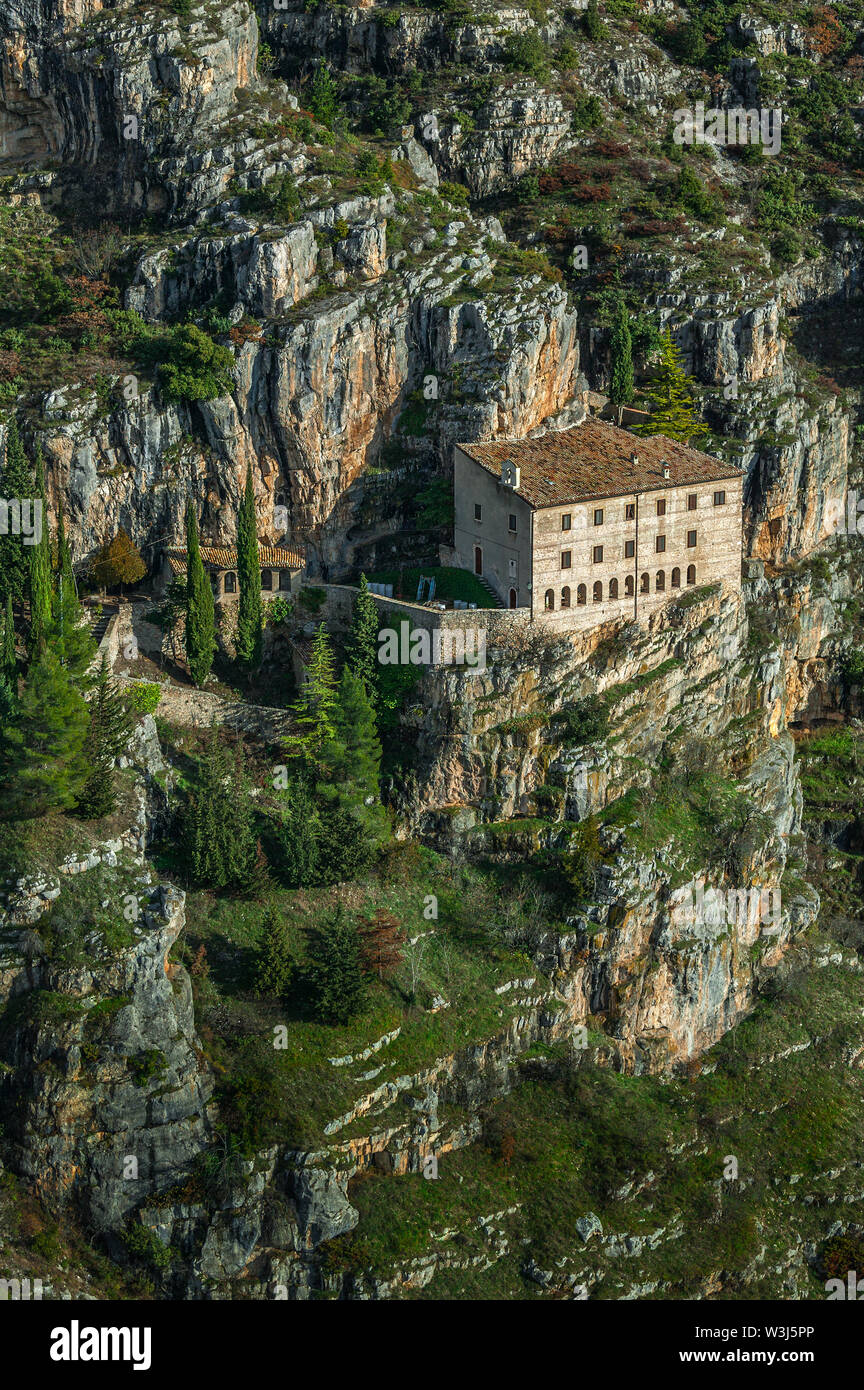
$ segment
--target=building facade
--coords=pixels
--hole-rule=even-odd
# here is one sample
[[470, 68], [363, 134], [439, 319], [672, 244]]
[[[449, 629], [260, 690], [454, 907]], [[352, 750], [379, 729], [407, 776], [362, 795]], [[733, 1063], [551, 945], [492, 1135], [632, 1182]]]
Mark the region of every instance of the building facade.
[[[273, 546], [259, 542], [258, 547], [262, 594], [277, 593], [290, 594], [305, 574], [305, 554], [297, 548]], [[236, 547], [200, 545], [200, 551], [203, 565], [210, 578], [216, 602], [235, 601], [239, 598], [239, 583], [237, 573], [237, 554]], [[164, 588], [172, 577], [186, 576], [186, 549], [174, 549], [166, 552], [161, 579]]]
[[456, 445], [454, 460], [455, 563], [485, 578], [507, 608], [530, 608], [532, 617], [577, 630], [627, 618], [642, 620], [684, 591], [719, 581], [733, 591], [741, 588], [743, 474], [709, 455], [661, 436], [642, 438], [600, 420], [588, 420], [577, 427], [535, 439]]

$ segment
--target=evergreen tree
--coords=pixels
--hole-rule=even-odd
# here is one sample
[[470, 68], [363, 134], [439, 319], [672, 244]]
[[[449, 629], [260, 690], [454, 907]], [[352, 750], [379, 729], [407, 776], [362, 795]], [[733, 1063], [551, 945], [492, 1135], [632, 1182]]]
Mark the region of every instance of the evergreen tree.
[[283, 996], [289, 987], [293, 972], [293, 961], [286, 921], [275, 908], [271, 907], [265, 911], [262, 923], [262, 943], [258, 956], [256, 982], [257, 992], [261, 995]]
[[331, 130], [337, 107], [337, 99], [336, 86], [322, 57], [316, 66], [312, 80], [309, 107], [317, 121]]
[[11, 593], [7, 593], [3, 631], [2, 654], [0, 658], [0, 671], [12, 690], [15, 690], [17, 683], [17, 666], [13, 606]]
[[[386, 815], [379, 799], [379, 779], [382, 750], [377, 733], [374, 713], [362, 680], [346, 664], [338, 688], [333, 720], [333, 738], [322, 748], [321, 761], [328, 777], [319, 786], [319, 793], [330, 808], [349, 812], [356, 826], [348, 853], [357, 867], [368, 862], [387, 833]], [[359, 835], [366, 853], [355, 859], [354, 850]], [[344, 852], [337, 857], [344, 869], [346, 862]], [[343, 872], [342, 877], [351, 876]]]
[[299, 698], [290, 706], [301, 732], [292, 740], [292, 746], [314, 760], [334, 736], [334, 723], [336, 702], [335, 665], [333, 651], [323, 623], [317, 629]]
[[278, 831], [280, 851], [280, 871], [287, 885], [293, 888], [304, 887], [316, 883], [319, 857], [318, 835], [320, 830], [318, 814], [306, 783], [300, 779], [290, 785], [287, 792], [286, 803]]
[[639, 426], [637, 432], [645, 437], [661, 434], [684, 443], [705, 433], [694, 404], [692, 391], [681, 361], [681, 355], [667, 328], [661, 335], [660, 361], [652, 381], [645, 390], [651, 405], [651, 418]]
[[41, 646], [31, 663], [17, 707], [0, 732], [0, 778], [5, 786], [1, 812], [3, 819], [25, 819], [39, 816], [52, 809], [68, 809], [73, 805], [87, 778], [89, 770], [85, 747], [89, 723], [87, 704], [49, 642]]
[[319, 1021], [329, 1024], [345, 1024], [362, 1012], [367, 1002], [367, 990], [362, 958], [362, 942], [356, 925], [346, 920], [340, 904], [330, 921], [310, 933], [307, 942], [307, 958], [306, 981], [310, 990], [313, 1013]]
[[361, 574], [359, 592], [354, 603], [351, 628], [347, 642], [347, 661], [351, 668], [364, 682], [368, 696], [374, 707], [377, 700], [377, 680], [379, 665], [377, 656], [378, 646], [379, 620], [378, 609], [370, 592], [365, 574]]
[[320, 825], [317, 836], [318, 862], [315, 881], [322, 886], [355, 880], [370, 866], [375, 855], [375, 845], [353, 813], [337, 805], [334, 809], [324, 810], [320, 813]]
[[[16, 501], [20, 503], [25, 499], [33, 501], [33, 488], [32, 473], [21, 442], [15, 417], [10, 415], [7, 426], [4, 462], [0, 482], [0, 495], [7, 502]], [[22, 535], [11, 534], [11, 530], [0, 536], [0, 596], [12, 598], [16, 604], [24, 600], [29, 587], [30, 547], [24, 546]]]
[[215, 889], [248, 887], [256, 875], [257, 843], [252, 824], [250, 793], [241, 757], [232, 758], [218, 735], [212, 735], [205, 751], [195, 784], [182, 817], [181, 838], [185, 869], [191, 882]]
[[187, 662], [193, 682], [198, 688], [203, 685], [212, 667], [213, 655], [216, 646], [214, 602], [212, 589], [204, 570], [200, 552], [196, 519], [191, 500], [187, 505], [186, 525], [187, 547], [186, 612], [186, 650]]
[[37, 448], [35, 468], [35, 498], [41, 502], [42, 516], [41, 532], [37, 543], [30, 547], [30, 648], [31, 654], [35, 653], [46, 640], [52, 616], [52, 599], [53, 593], [51, 563], [51, 554], [44, 475], [41, 448]]
[[633, 349], [626, 307], [622, 300], [618, 306], [618, 310], [612, 330], [610, 344], [611, 366], [609, 398], [618, 409], [618, 420], [620, 425], [624, 407], [633, 399], [634, 387]]
[[58, 518], [57, 552], [52, 601], [52, 615], [49, 639], [60, 657], [61, 662], [75, 682], [82, 683], [93, 661], [96, 649], [89, 626], [85, 622], [78, 594], [69, 548], [66, 539], [62, 509]]
[[86, 743], [86, 751], [91, 771], [76, 804], [76, 814], [88, 819], [97, 819], [112, 813], [117, 805], [113, 765], [115, 760], [125, 749], [132, 729], [133, 719], [127, 704], [109, 670], [106, 656], [103, 655], [92, 693], [88, 702], [89, 725]]
[[238, 662], [248, 669], [256, 668], [261, 662], [262, 626], [261, 580], [258, 549], [257, 526], [251, 468], [251, 463], [247, 468], [245, 487], [238, 512], [237, 535], [237, 552], [239, 595], [237, 630], [235, 648]]

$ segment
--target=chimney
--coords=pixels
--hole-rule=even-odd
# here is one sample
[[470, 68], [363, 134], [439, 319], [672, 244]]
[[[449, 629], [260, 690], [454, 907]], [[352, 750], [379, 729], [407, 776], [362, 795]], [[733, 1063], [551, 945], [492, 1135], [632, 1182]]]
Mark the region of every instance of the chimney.
[[631, 455], [631, 462], [634, 467], [638, 465], [639, 461], [639, 457], [637, 453], [633, 452]]
[[662, 463], [662, 473], [664, 479], [669, 479], [670, 475], [670, 468], [668, 464], [664, 460]]

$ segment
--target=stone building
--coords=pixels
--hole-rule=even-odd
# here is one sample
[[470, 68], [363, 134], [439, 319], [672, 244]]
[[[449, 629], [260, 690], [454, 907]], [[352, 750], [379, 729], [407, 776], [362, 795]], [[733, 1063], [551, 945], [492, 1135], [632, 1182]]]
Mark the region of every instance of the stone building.
[[[278, 592], [289, 595], [305, 574], [306, 561], [304, 552], [296, 546], [282, 547], [259, 542], [258, 548], [261, 573], [261, 589], [264, 594]], [[200, 551], [205, 571], [209, 574], [216, 602], [237, 600], [239, 596], [236, 546], [213, 546], [201, 544]], [[162, 587], [167, 587], [170, 578], [186, 574], [186, 549], [171, 549], [165, 553], [161, 578]]]
[[721, 581], [730, 589], [740, 589], [742, 544], [742, 474], [714, 457], [664, 437], [639, 438], [611, 424], [591, 418], [574, 428], [533, 439], [456, 445], [454, 459], [455, 563], [486, 579], [508, 608], [530, 608], [532, 620], [540, 617], [562, 627], [581, 629], [627, 618], [640, 620], [686, 589]]

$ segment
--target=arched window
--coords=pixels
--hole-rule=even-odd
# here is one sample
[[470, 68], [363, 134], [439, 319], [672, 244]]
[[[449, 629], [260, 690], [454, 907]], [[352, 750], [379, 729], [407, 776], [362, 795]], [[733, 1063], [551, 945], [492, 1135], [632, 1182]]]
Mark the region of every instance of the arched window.
[[565, 586], [562, 590], [560, 604], [561, 608], [569, 608], [571, 605], [571, 592], [569, 587]]
[[509, 591], [509, 608], [512, 610], [516, 609], [517, 605], [517, 592], [515, 588], [511, 588]]
[[634, 595], [634, 577], [628, 574], [625, 578], [625, 596], [629, 597]]
[[655, 582], [655, 588], [657, 592], [664, 592], [666, 587], [665, 576], [665, 572], [661, 570], [657, 572]]
[[544, 603], [544, 607], [546, 611], [554, 610], [554, 592], [552, 589], [548, 589], [545, 593]]
[[646, 572], [642, 574], [640, 584], [640, 593], [646, 593], [650, 592], [650, 575]]
[[262, 569], [261, 574], [261, 588], [264, 590], [271, 591], [273, 586], [272, 571], [269, 569]]
[[236, 592], [236, 575], [232, 572], [227, 572], [224, 577], [224, 592], [227, 594]]
[[619, 596], [619, 585], [617, 579], [614, 578], [610, 580], [609, 589], [609, 596], [610, 600], [617, 600]]
[[674, 567], [671, 573], [671, 588], [680, 587], [681, 583], [680, 570], [678, 567]]
[[587, 596], [585, 584], [579, 584], [577, 588], [577, 605], [585, 605]]
[[598, 580], [593, 584], [593, 603], [602, 602], [603, 594], [603, 587], [602, 582]]
[[690, 564], [687, 569], [686, 581], [688, 585], [696, 583], [696, 570], [695, 565]]

